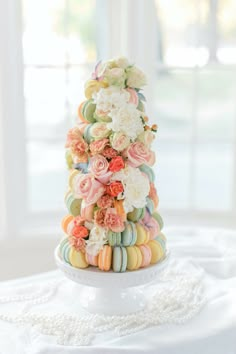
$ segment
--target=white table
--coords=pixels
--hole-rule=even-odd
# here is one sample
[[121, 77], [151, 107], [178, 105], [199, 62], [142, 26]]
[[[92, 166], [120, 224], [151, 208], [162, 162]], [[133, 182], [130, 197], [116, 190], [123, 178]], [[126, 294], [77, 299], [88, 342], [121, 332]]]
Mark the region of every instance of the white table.
[[[212, 230], [208, 229], [200, 230], [173, 228], [166, 231], [173, 258], [178, 262], [184, 259], [189, 262], [204, 270], [203, 279], [208, 300], [206, 304], [199, 314], [183, 325], [166, 325], [149, 328], [133, 334], [121, 337], [116, 336], [110, 333], [105, 333], [94, 340], [90, 346], [76, 347], [58, 345], [54, 337], [46, 336], [29, 326], [19, 326], [0, 320], [0, 354], [43, 354], [54, 353], [58, 354], [83, 353], [102, 353], [106, 354], [125, 353], [188, 354], [236, 354], [236, 231]], [[21, 302], [0, 304], [0, 313], [14, 313], [28, 311], [36, 307], [41, 313], [62, 308], [67, 301], [68, 289], [64, 289], [64, 294], [51, 294], [49, 301], [42, 304], [34, 305]], [[6, 282], [0, 284], [0, 300], [6, 295], [17, 295], [16, 288], [21, 287], [21, 289], [28, 288], [32, 285], [32, 289], [36, 289], [38, 283], [64, 279], [60, 272], [56, 271], [27, 278]]]

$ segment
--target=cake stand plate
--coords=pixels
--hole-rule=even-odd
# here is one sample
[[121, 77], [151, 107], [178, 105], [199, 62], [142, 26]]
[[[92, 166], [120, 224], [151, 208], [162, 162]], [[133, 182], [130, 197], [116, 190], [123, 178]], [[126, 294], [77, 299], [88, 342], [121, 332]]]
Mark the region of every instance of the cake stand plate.
[[59, 255], [59, 245], [55, 251], [55, 257], [56, 263], [59, 268], [65, 275], [65, 276], [81, 286], [78, 290], [80, 295], [79, 298], [79, 302], [82, 307], [89, 312], [108, 315], [121, 315], [140, 311], [146, 306], [146, 299], [143, 285], [146, 285], [157, 279], [161, 272], [165, 269], [169, 259], [170, 252], [168, 251], [164, 259], [160, 262], [145, 268], [134, 271], [127, 271], [123, 273], [115, 273], [112, 271], [107, 272], [101, 271], [97, 268], [92, 266], [85, 269], [80, 269], [73, 267], [62, 260]]

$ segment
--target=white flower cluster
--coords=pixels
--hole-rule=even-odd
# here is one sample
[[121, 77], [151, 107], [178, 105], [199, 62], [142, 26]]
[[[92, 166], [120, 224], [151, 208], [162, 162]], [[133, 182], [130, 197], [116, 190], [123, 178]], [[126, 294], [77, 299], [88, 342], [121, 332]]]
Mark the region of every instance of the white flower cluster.
[[131, 140], [135, 140], [139, 134], [143, 132], [144, 131], [143, 124], [141, 118], [141, 113], [140, 111], [136, 109], [135, 105], [131, 104], [127, 104], [113, 110], [108, 114], [112, 118], [112, 122], [108, 124], [108, 128], [114, 131], [115, 132], [122, 132], [128, 136]]
[[101, 89], [93, 95], [94, 102], [96, 103], [96, 109], [97, 111], [101, 111], [105, 113], [109, 112], [114, 109], [118, 108], [118, 107], [126, 105], [129, 100], [130, 96], [129, 92], [116, 86], [109, 86], [109, 87]]
[[146, 198], [149, 194], [150, 186], [148, 178], [137, 168], [132, 167], [128, 165], [125, 169], [123, 169], [118, 172], [113, 174], [112, 180], [116, 180], [121, 181], [124, 187], [124, 191], [121, 198], [124, 198], [124, 202], [123, 205], [125, 212], [131, 212], [135, 208], [143, 208], [146, 204]]
[[132, 140], [135, 140], [139, 134], [140, 134], [144, 131], [143, 124], [141, 118], [142, 112], [139, 111], [133, 103], [129, 103], [130, 94], [127, 90], [120, 88], [116, 86], [110, 86], [107, 88], [103, 88], [93, 95], [94, 102], [96, 103], [96, 111], [105, 114], [111, 118], [113, 121], [107, 124], [108, 129], [113, 130], [113, 132], [122, 132]]
[[90, 231], [89, 240], [86, 241], [86, 252], [91, 255], [95, 257], [107, 242], [107, 233], [106, 229], [103, 228], [98, 226], [94, 226]]

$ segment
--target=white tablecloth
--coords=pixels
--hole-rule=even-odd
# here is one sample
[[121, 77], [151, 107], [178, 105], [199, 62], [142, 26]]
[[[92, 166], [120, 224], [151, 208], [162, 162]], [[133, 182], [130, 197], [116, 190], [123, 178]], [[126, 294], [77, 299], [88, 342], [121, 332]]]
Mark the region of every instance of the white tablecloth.
[[[173, 228], [166, 230], [169, 248], [171, 249], [171, 257], [177, 261], [183, 259], [203, 269], [204, 273], [203, 279], [208, 300], [206, 304], [199, 314], [183, 325], [165, 325], [146, 329], [131, 335], [120, 337], [107, 333], [94, 340], [92, 345], [83, 347], [62, 346], [57, 344], [54, 337], [42, 334], [36, 329], [29, 326], [19, 326], [0, 320], [0, 354], [39, 354], [102, 353], [106, 354], [125, 353], [135, 354], [142, 353], [169, 354], [236, 354], [236, 231], [203, 229], [199, 230]], [[28, 278], [7, 282], [0, 284], [0, 297], [7, 294], [16, 295], [16, 287], [24, 288], [39, 283], [63, 279], [63, 275], [58, 271], [56, 271]], [[29, 306], [38, 306], [10, 302], [6, 304], [0, 303], [0, 312], [16, 312], [29, 310]], [[43, 312], [59, 305], [56, 292], [49, 301], [40, 305]]]

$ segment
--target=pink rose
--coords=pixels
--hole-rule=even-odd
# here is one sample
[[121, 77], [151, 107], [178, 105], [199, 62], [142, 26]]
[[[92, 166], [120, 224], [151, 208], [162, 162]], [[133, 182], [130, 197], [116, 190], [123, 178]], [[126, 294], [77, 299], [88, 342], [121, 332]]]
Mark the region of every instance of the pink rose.
[[102, 152], [104, 150], [105, 146], [109, 145], [109, 139], [105, 138], [103, 139], [97, 140], [92, 142], [91, 144], [90, 142], [90, 150], [92, 155], [98, 154]]
[[148, 229], [150, 236], [151, 241], [153, 239], [157, 236], [160, 231], [160, 227], [158, 223], [155, 218], [154, 219], [146, 209], [145, 213], [144, 218], [139, 222]]
[[101, 183], [106, 184], [109, 180], [111, 176], [112, 172], [108, 171], [109, 165], [108, 161], [107, 160], [104, 156], [97, 154], [90, 159], [89, 166], [89, 170]]
[[130, 140], [128, 136], [121, 132], [116, 132], [110, 137], [111, 145], [115, 150], [120, 151], [121, 151], [128, 147]]
[[97, 202], [98, 199], [103, 195], [105, 191], [105, 186], [104, 188], [103, 184], [96, 180], [94, 176], [91, 174], [79, 174], [75, 176], [74, 180], [73, 191], [74, 197], [79, 199], [83, 198], [85, 202], [85, 204], [89, 205]]
[[106, 213], [106, 209], [99, 209], [95, 211], [94, 218], [95, 224], [96, 224], [102, 227], [105, 227], [105, 223], [104, 221]]
[[125, 226], [121, 216], [118, 214], [115, 208], [108, 208], [106, 211], [104, 222], [105, 226], [112, 230], [114, 232], [121, 232], [124, 230]]
[[99, 198], [97, 202], [97, 206], [101, 208], [109, 208], [113, 206], [114, 198], [107, 194], [105, 194], [100, 198]]
[[139, 165], [146, 164], [152, 166], [155, 162], [155, 156], [154, 152], [148, 149], [142, 142], [137, 141], [133, 143], [126, 149], [125, 154], [127, 156], [129, 161], [128, 161], [131, 166], [136, 167], [141, 166]]

